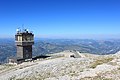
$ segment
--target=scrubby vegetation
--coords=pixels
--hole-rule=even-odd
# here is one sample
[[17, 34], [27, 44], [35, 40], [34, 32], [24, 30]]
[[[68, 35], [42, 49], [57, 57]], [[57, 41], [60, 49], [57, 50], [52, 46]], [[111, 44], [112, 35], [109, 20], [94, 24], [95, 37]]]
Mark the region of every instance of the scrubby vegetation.
[[101, 58], [103, 59], [99, 59], [95, 60], [92, 64], [91, 62], [90, 68], [97, 68], [95, 67], [104, 63], [107, 63], [113, 60], [113, 58]]

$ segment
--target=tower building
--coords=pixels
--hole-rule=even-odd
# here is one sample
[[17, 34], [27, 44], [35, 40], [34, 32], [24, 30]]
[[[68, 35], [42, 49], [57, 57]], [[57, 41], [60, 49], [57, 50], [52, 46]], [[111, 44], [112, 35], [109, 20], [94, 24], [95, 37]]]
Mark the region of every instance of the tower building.
[[27, 29], [25, 29], [22, 31], [18, 29], [17, 28], [17, 32], [15, 36], [15, 42], [17, 49], [17, 60], [22, 59], [31, 59], [32, 57], [32, 46], [34, 43], [34, 35], [31, 31], [30, 33]]

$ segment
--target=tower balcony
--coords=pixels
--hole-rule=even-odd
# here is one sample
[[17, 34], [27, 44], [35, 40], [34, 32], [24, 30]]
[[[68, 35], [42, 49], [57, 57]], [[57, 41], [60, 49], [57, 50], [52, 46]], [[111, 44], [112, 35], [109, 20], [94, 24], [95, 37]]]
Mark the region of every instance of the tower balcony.
[[15, 41], [15, 45], [22, 46], [26, 46], [35, 44], [34, 43], [34, 41]]

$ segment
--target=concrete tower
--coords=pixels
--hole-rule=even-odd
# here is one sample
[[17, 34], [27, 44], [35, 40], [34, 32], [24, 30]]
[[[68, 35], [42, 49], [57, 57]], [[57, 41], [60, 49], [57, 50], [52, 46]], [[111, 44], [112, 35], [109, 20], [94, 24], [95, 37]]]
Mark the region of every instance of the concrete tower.
[[25, 29], [22, 31], [18, 29], [17, 28], [17, 32], [15, 36], [15, 41], [17, 48], [17, 60], [22, 59], [31, 59], [32, 57], [32, 46], [34, 43], [34, 35], [31, 31], [30, 33], [27, 29]]

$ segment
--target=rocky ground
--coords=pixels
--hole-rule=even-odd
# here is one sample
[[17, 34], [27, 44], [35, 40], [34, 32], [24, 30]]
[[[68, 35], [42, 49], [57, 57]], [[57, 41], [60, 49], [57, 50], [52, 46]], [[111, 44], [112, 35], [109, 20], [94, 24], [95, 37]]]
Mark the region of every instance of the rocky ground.
[[[37, 60], [33, 62], [25, 62], [21, 64], [15, 65], [8, 64], [2, 65], [0, 65], [0, 80], [120, 80], [120, 52], [116, 53], [117, 54], [105, 55], [96, 55], [85, 53], [79, 53], [80, 57], [79, 58], [75, 58], [67, 56], [67, 57], [63, 55], [66, 54], [72, 54], [72, 55], [76, 52], [65, 51], [64, 52], [53, 54], [54, 58], [50, 58]], [[55, 57], [56, 56], [58, 57]]]

